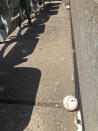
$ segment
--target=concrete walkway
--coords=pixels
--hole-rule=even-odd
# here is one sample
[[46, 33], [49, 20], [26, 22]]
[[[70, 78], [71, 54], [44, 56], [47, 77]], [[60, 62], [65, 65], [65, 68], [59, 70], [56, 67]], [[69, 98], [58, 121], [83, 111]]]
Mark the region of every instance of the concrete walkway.
[[22, 36], [18, 36], [16, 40], [16, 35], [19, 29], [18, 28], [9, 36], [8, 41], [4, 45], [0, 45], [0, 57], [1, 61], [0, 66], [0, 76], [2, 81], [2, 85], [0, 88], [0, 130], [3, 131], [74, 131], [74, 122], [73, 113], [68, 112], [63, 108], [62, 104], [63, 98], [67, 95], [74, 95], [74, 85], [73, 76], [74, 76], [72, 48], [71, 36], [70, 21], [70, 17], [69, 12], [64, 5], [55, 2], [45, 7], [45, 10], [41, 11], [37, 18], [32, 19], [32, 27], [28, 28], [26, 24], [27, 20], [23, 22], [23, 29], [21, 32]]

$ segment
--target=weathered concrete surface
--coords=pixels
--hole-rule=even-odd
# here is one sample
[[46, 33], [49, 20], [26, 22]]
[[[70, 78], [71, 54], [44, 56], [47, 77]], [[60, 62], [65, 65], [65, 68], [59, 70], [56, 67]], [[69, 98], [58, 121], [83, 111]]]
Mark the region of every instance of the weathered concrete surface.
[[1, 58], [0, 69], [2, 69], [0, 72], [1, 82], [2, 82], [0, 90], [0, 98], [1, 102], [5, 102], [11, 105], [4, 104], [6, 105], [0, 105], [0, 115], [1, 129], [4, 131], [24, 131], [22, 130], [29, 131], [35, 130], [38, 131], [74, 131], [74, 124], [73, 113], [66, 112], [62, 107], [62, 102], [65, 95], [74, 95], [74, 83], [73, 79], [74, 71], [73, 67], [72, 46], [71, 39], [70, 18], [69, 11], [67, 11], [64, 5], [60, 6], [60, 3], [51, 4], [45, 8], [47, 9], [43, 11], [38, 15], [38, 18], [32, 20], [32, 26], [29, 28], [26, 24], [27, 20], [23, 24], [24, 26], [21, 32], [22, 36], [15, 37], [18, 32], [18, 28], [9, 36], [8, 40], [5, 44], [0, 46], [2, 46], [0, 54]]
[[[78, 67], [79, 79], [80, 89], [80, 93], [82, 101], [83, 112], [84, 120], [85, 131], [97, 131], [98, 129], [98, 0], [71, 0], [71, 8], [72, 20], [74, 35], [74, 39], [76, 50], [76, 54]], [[77, 88], [79, 88], [78, 86]]]
[[[73, 131], [74, 124], [73, 126], [72, 122], [73, 123], [72, 113], [69, 113], [64, 110], [60, 109], [61, 108], [46, 107], [42, 107], [38, 106], [34, 107], [34, 110], [31, 105], [27, 106], [28, 105], [3, 105], [1, 106], [0, 107], [0, 130], [5, 131], [33, 131], [31, 130], [38, 131], [68, 131]], [[31, 110], [33, 109], [33, 111]]]

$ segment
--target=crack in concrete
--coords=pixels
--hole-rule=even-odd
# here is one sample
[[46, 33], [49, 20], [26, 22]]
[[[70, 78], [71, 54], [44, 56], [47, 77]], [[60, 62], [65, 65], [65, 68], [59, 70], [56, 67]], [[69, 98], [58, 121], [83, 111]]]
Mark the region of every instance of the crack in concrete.
[[37, 102], [37, 103], [34, 101], [22, 101], [8, 100], [0, 100], [0, 103], [6, 104], [10, 104], [15, 105], [13, 104], [22, 105], [30, 105], [35, 106], [48, 107], [61, 108], [63, 108], [63, 105], [61, 103], [53, 102]]

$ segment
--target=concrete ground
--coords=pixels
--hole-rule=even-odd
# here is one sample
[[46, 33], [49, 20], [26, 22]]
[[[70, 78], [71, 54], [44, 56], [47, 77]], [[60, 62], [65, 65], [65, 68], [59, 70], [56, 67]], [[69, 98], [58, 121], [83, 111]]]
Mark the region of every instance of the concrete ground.
[[16, 29], [9, 37], [5, 43], [0, 45], [0, 76], [1, 80], [0, 93], [0, 130], [3, 131], [74, 131], [74, 120], [72, 112], [68, 112], [63, 108], [62, 104], [63, 98], [67, 95], [74, 95], [74, 72], [73, 63], [72, 44], [71, 37], [70, 20], [70, 16], [69, 12], [64, 5], [59, 2], [55, 2], [45, 7], [45, 9], [38, 14], [37, 18], [32, 19], [32, 25], [30, 28], [26, 25], [28, 20], [23, 21], [23, 27], [21, 31], [21, 36], [17, 35], [19, 28]]

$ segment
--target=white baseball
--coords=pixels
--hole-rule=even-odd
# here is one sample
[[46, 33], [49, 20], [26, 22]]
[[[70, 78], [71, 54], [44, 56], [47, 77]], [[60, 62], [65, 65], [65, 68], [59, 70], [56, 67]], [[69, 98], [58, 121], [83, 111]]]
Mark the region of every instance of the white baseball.
[[63, 100], [63, 104], [66, 110], [69, 111], [73, 111], [77, 108], [78, 104], [78, 103], [77, 99], [73, 96], [66, 96]]
[[70, 8], [70, 6], [68, 5], [66, 7], [68, 11]]

